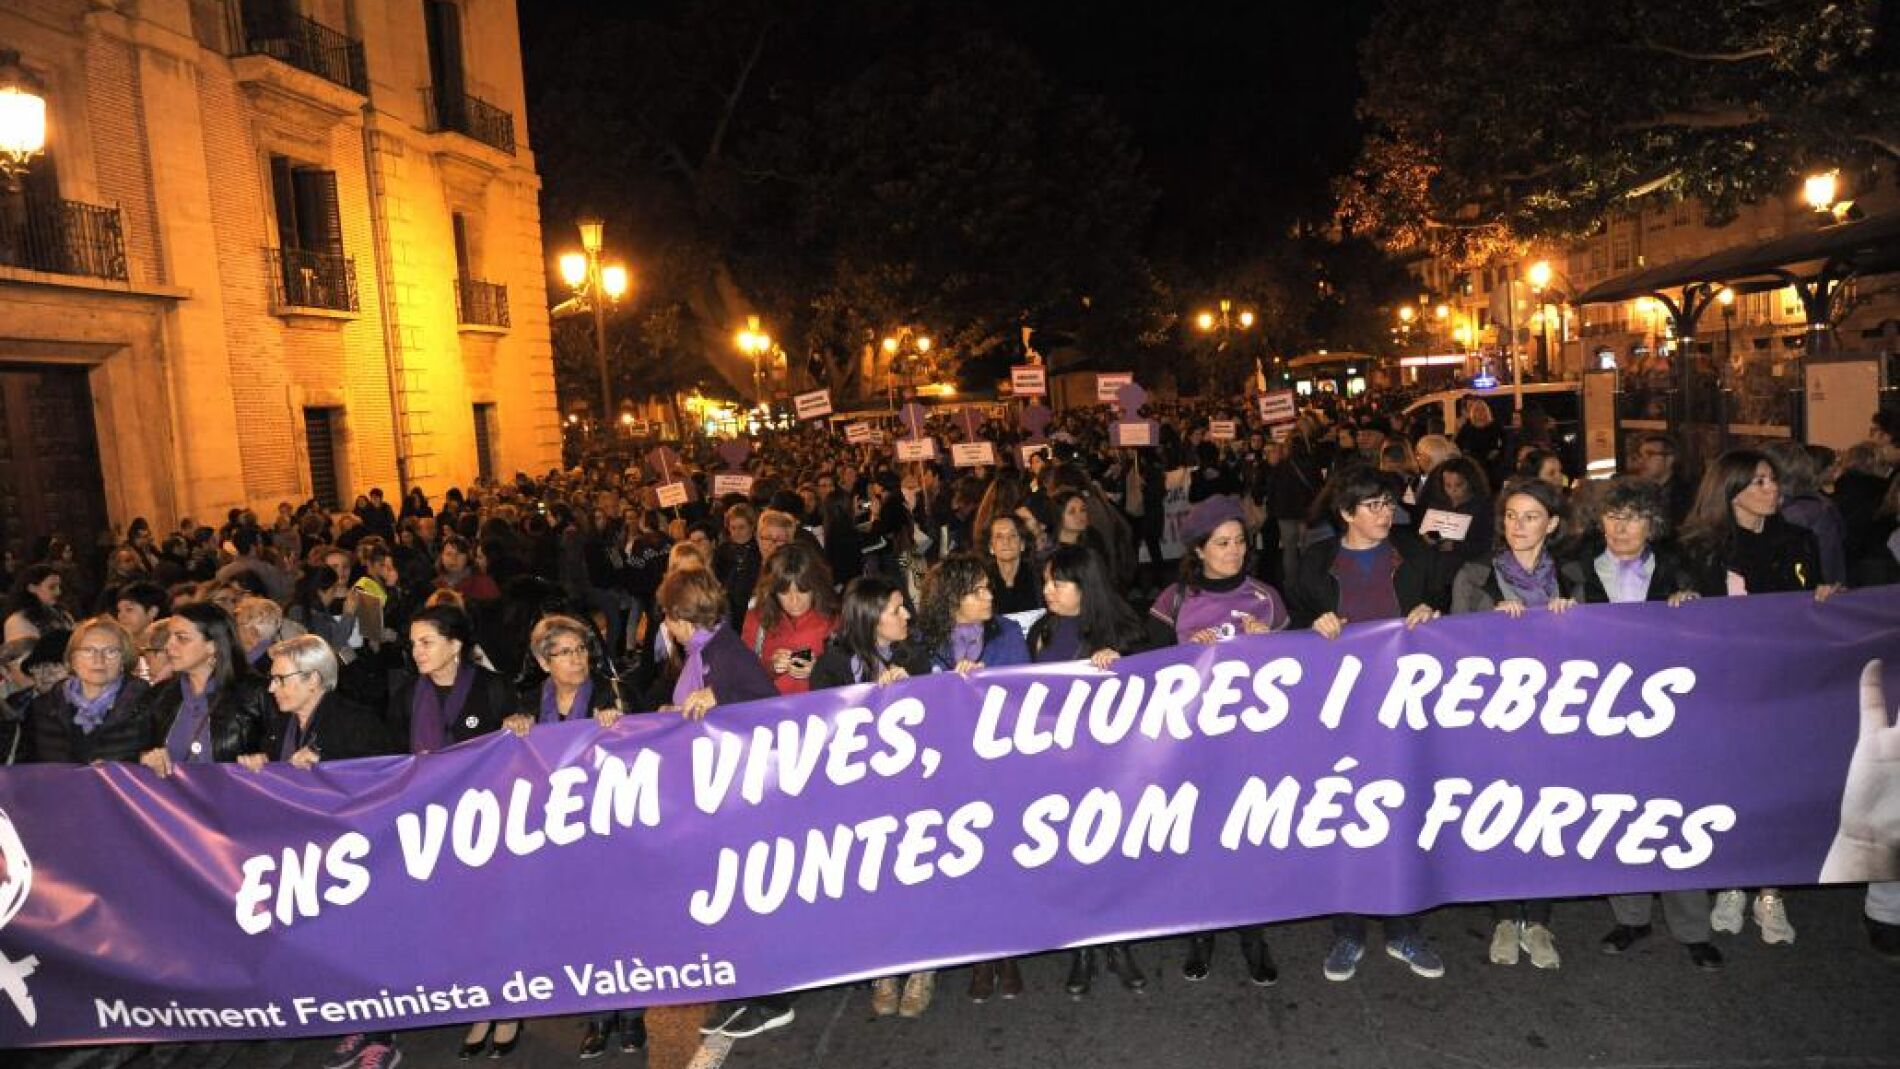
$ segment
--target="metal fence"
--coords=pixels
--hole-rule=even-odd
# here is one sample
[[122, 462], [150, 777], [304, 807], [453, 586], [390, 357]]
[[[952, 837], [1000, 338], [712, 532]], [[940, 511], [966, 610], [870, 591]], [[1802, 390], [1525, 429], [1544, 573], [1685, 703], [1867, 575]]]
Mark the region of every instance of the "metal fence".
[[456, 282], [457, 320], [459, 324], [482, 325], [506, 328], [510, 326], [507, 286], [476, 279], [458, 278]]
[[423, 89], [425, 110], [432, 130], [457, 132], [512, 155], [515, 151], [515, 126], [512, 114], [472, 95], [443, 93], [432, 87]]
[[0, 264], [44, 272], [119, 280], [128, 279], [119, 209], [73, 201], [0, 194]]
[[347, 256], [294, 248], [267, 248], [264, 252], [273, 282], [275, 300], [278, 307], [323, 309], [334, 311], [353, 312], [359, 310], [353, 260]]

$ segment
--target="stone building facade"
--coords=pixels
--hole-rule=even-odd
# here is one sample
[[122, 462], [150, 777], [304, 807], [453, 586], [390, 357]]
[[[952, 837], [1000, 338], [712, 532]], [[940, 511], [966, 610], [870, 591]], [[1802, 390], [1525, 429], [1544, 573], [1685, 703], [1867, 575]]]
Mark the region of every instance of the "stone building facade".
[[47, 96], [48, 146], [0, 215], [0, 538], [15, 549], [52, 531], [89, 543], [99, 527], [145, 517], [162, 532], [184, 517], [216, 524], [227, 509], [319, 497], [346, 507], [373, 486], [394, 498], [408, 485], [438, 497], [447, 487], [559, 465], [561, 439], [551, 360], [536, 174], [525, 127], [521, 61], [514, 0], [11, 0], [0, 8], [0, 47], [16, 50]]

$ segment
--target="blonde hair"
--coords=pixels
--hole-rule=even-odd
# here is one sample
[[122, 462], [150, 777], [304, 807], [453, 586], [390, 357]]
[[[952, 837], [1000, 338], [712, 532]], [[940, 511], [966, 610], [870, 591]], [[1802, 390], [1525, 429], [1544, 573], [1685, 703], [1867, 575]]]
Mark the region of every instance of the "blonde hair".
[[97, 631], [105, 631], [114, 640], [121, 652], [120, 664], [124, 670], [135, 664], [139, 655], [136, 643], [129, 631], [112, 616], [102, 614], [85, 619], [74, 626], [65, 648], [64, 657], [67, 666], [72, 666], [82, 642], [88, 634]]

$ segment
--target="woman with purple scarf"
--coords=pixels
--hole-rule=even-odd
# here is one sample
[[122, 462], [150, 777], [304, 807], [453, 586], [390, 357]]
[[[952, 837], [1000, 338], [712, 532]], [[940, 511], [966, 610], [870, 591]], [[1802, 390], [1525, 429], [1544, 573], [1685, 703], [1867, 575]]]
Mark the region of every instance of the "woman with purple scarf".
[[[1560, 526], [1563, 504], [1559, 491], [1549, 483], [1533, 477], [1517, 477], [1506, 483], [1497, 500], [1497, 527], [1503, 543], [1489, 559], [1466, 563], [1453, 579], [1452, 614], [1497, 611], [1518, 619], [1528, 610], [1565, 611], [1577, 603], [1564, 595], [1557, 560], [1549, 545]], [[1549, 899], [1493, 903], [1494, 927], [1488, 959], [1495, 965], [1516, 965], [1521, 951], [1528, 954], [1537, 969], [1557, 969], [1562, 962], [1549, 926], [1553, 904]]]
[[21, 756], [22, 761], [83, 764], [104, 761], [137, 761], [143, 745], [145, 726], [137, 711], [149, 688], [126, 671], [136, 660], [136, 647], [130, 634], [113, 617], [100, 615], [79, 623], [67, 643], [65, 657], [71, 675], [60, 685], [35, 699], [27, 713], [28, 727]]
[[662, 628], [683, 658], [680, 674], [672, 692], [672, 699], [660, 711], [681, 713], [690, 719], [700, 719], [718, 705], [777, 697], [777, 688], [756, 655], [744, 643], [735, 628], [729, 624], [725, 591], [711, 572], [701, 569], [672, 571], [662, 583], [656, 595], [663, 617]]
[[145, 721], [145, 749], [139, 760], [163, 777], [185, 764], [233, 762], [241, 755], [259, 751], [269, 724], [279, 714], [259, 678], [249, 668], [230, 613], [210, 602], [191, 602], [180, 605], [167, 622], [166, 652], [173, 669], [173, 677], [150, 691], [140, 713]]
[[592, 671], [592, 630], [579, 619], [561, 614], [551, 614], [538, 621], [530, 634], [529, 648], [546, 678], [537, 686], [519, 696], [516, 712], [504, 719], [504, 727], [524, 738], [536, 724], [559, 723], [592, 717], [602, 728], [611, 727], [623, 714], [612, 679]]

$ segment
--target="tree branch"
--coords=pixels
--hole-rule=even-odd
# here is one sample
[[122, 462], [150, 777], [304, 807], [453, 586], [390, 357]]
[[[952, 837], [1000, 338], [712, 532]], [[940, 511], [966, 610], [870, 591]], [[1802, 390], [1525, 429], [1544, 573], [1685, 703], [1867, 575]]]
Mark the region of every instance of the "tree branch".
[[1855, 139], [1875, 146], [1892, 157], [1900, 158], [1900, 143], [1878, 134], [1861, 134], [1855, 135]]
[[726, 95], [721, 115], [708, 146], [704, 163], [710, 164], [718, 160], [723, 148], [723, 144], [750, 77], [762, 56], [770, 28], [769, 24], [761, 27], [749, 55], [742, 66], [730, 92]]
[[677, 143], [657, 130], [645, 114], [637, 114], [636, 120], [647, 135], [657, 146], [670, 165], [679, 171], [689, 183], [695, 182], [696, 173]]
[[1706, 129], [1713, 128], [1730, 128], [1766, 122], [1771, 116], [1760, 108], [1746, 107], [1715, 111], [1666, 111], [1647, 119], [1618, 124], [1615, 128], [1620, 131], [1638, 131], [1674, 127]]
[[1703, 52], [1671, 46], [1649, 39], [1643, 39], [1638, 46], [1626, 46], [1670, 56], [1702, 62], [1723, 63], [1738, 63], [1770, 58], [1774, 55], [1774, 50], [1767, 46], [1734, 52]]

